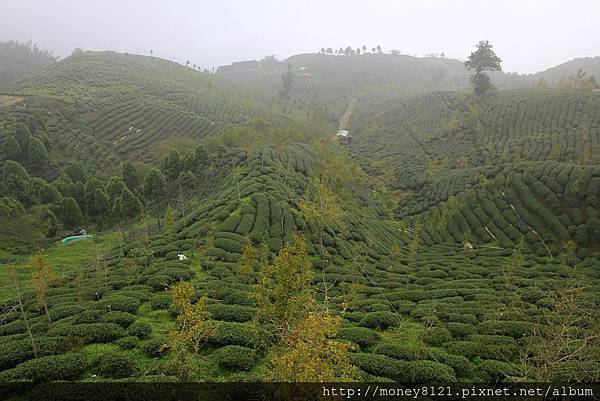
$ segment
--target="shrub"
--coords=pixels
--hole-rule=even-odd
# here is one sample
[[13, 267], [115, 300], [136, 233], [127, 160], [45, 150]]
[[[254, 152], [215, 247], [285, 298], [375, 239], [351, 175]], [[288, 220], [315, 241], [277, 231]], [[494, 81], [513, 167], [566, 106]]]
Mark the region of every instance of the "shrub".
[[229, 345], [218, 349], [214, 354], [215, 359], [217, 363], [222, 369], [231, 370], [239, 370], [246, 371], [252, 369], [256, 362], [255, 352], [251, 349], [243, 346]]
[[121, 378], [131, 376], [135, 371], [135, 367], [133, 361], [124, 354], [115, 352], [106, 352], [97, 356], [93, 361], [93, 371], [103, 377], [114, 378]]
[[155, 310], [169, 309], [170, 306], [172, 301], [172, 297], [170, 292], [164, 292], [162, 293], [154, 294], [151, 299], [150, 301], [152, 309]]
[[461, 355], [465, 357], [470, 359], [474, 357], [478, 354], [480, 348], [480, 344], [472, 341], [453, 341], [445, 344], [446, 349], [451, 353], [457, 355]]
[[146, 285], [150, 286], [151, 287], [155, 290], [157, 291], [161, 291], [165, 289], [173, 280], [170, 276], [161, 274], [157, 274], [150, 277], [146, 280]]
[[55, 322], [61, 319], [81, 313], [84, 309], [84, 307], [80, 305], [75, 305], [69, 304], [67, 305], [56, 305], [50, 308], [49, 312], [51, 318], [53, 322]]
[[[0, 344], [0, 370], [3, 370], [11, 368], [24, 361], [33, 358], [33, 353], [31, 343], [29, 338], [12, 341], [8, 341]], [[60, 337], [39, 337], [34, 339], [38, 356], [46, 356], [58, 353], [65, 348], [65, 339]]]
[[216, 304], [210, 304], [206, 306], [206, 310], [211, 313], [215, 320], [219, 320], [233, 322], [238, 322], [242, 323], [250, 320], [254, 317], [255, 310], [254, 308], [245, 306], [238, 305]]
[[41, 357], [24, 362], [12, 369], [0, 373], [0, 381], [7, 380], [31, 380], [35, 382], [44, 382], [60, 380], [75, 380], [80, 378], [83, 374], [87, 366], [87, 362], [83, 355], [73, 353], [64, 354]]
[[513, 364], [496, 360], [491, 360], [487, 359], [480, 362], [477, 367], [479, 371], [483, 375], [483, 379], [487, 381], [494, 381], [503, 380], [508, 377], [520, 375], [520, 368]]
[[265, 339], [264, 332], [260, 330], [260, 328], [254, 325], [232, 322], [219, 322], [216, 335], [211, 340], [211, 342], [222, 345], [238, 345], [252, 348], [256, 347]]
[[124, 337], [115, 341], [114, 343], [122, 349], [125, 350], [130, 350], [135, 348], [137, 344], [137, 338], [132, 336], [128, 337]]
[[427, 349], [428, 358], [427, 358], [447, 365], [453, 368], [457, 375], [462, 377], [466, 377], [470, 375], [472, 370], [472, 364], [465, 356], [449, 354], [441, 350], [437, 349]]
[[449, 330], [444, 327], [440, 326], [433, 326], [426, 330], [423, 336], [423, 341], [428, 344], [435, 346], [438, 346], [442, 344], [453, 340], [452, 335]]
[[449, 332], [450, 330], [451, 335], [458, 339], [466, 339], [471, 335], [476, 333], [476, 329], [474, 325], [466, 323], [451, 322], [447, 324]]
[[360, 326], [371, 328], [378, 328], [384, 330], [389, 328], [398, 326], [401, 322], [400, 317], [396, 314], [392, 312], [382, 311], [376, 312], [368, 313], [363, 317], [359, 323]]
[[132, 324], [135, 320], [135, 316], [127, 312], [116, 311], [112, 311], [107, 313], [102, 317], [101, 321], [107, 323], [114, 323], [124, 328], [126, 328]]
[[54, 335], [84, 338], [87, 343], [102, 343], [111, 342], [124, 336], [124, 331], [122, 327], [114, 323], [92, 323], [88, 324], [69, 325], [58, 327], [54, 327], [49, 331]]
[[76, 315], [75, 323], [80, 324], [99, 323], [106, 312], [101, 310], [85, 310]]
[[387, 356], [393, 358], [401, 360], [413, 361], [421, 359], [425, 356], [424, 351], [412, 346], [404, 344], [388, 342], [379, 343], [374, 350], [374, 353]]
[[124, 312], [135, 313], [140, 305], [140, 301], [136, 298], [120, 295], [114, 295], [112, 296], [108, 296], [92, 304], [92, 308], [101, 310], [110, 311], [120, 311]]
[[402, 379], [406, 378], [406, 370], [407, 366], [406, 363], [383, 355], [372, 354], [368, 353], [352, 353], [350, 356], [352, 363], [364, 371], [370, 374], [395, 379]]
[[126, 332], [128, 334], [127, 335], [136, 337], [140, 339], [143, 339], [147, 337], [150, 333], [152, 329], [151, 325], [147, 323], [143, 322], [134, 322], [134, 323], [130, 325]]
[[449, 366], [442, 363], [426, 360], [421, 361], [416, 361], [408, 362], [408, 368], [411, 381], [422, 383], [425, 382], [451, 382], [456, 380], [456, 376], [454, 370]]
[[367, 328], [361, 327], [344, 327], [339, 330], [338, 337], [342, 339], [348, 340], [356, 344], [362, 348], [366, 348], [375, 344], [381, 339], [380, 335], [376, 332]]
[[143, 352], [147, 354], [148, 356], [153, 357], [161, 357], [165, 355], [169, 350], [165, 347], [165, 343], [164, 339], [158, 338], [154, 338], [145, 342], [142, 348]]

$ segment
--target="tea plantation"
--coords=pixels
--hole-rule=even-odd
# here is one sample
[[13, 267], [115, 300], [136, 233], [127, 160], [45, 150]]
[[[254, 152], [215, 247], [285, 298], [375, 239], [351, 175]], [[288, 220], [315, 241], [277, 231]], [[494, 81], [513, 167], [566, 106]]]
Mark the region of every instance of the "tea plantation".
[[[599, 161], [600, 99], [599, 94], [550, 90], [543, 91], [521, 90], [497, 92], [478, 102], [466, 95], [451, 93], [438, 93], [396, 100], [396, 105], [373, 118], [358, 115], [355, 124], [358, 134], [351, 151], [371, 174], [380, 176], [392, 188], [402, 192], [396, 212], [399, 218], [408, 218], [409, 224], [424, 221], [424, 239], [426, 243], [461, 243], [465, 240], [507, 248], [514, 246], [523, 238], [525, 245], [539, 255], [556, 256], [568, 241], [576, 242], [578, 256], [583, 258], [598, 250], [600, 239], [598, 230], [600, 177]], [[365, 99], [363, 112], [374, 106]]]
[[[468, 251], [453, 245], [435, 244], [424, 229], [422, 247], [413, 252], [415, 238], [396, 223], [378, 218], [374, 207], [351, 198], [340, 200], [346, 215], [336, 223], [325, 227], [324, 242], [328, 254], [324, 261], [319, 253], [319, 231], [301, 215], [298, 204], [310, 183], [308, 176], [315, 163], [313, 151], [305, 145], [293, 144], [280, 151], [267, 147], [242, 156], [241, 173], [225, 177], [214, 193], [170, 227], [158, 232], [156, 227], [139, 227], [128, 238], [122, 251], [115, 249], [99, 262], [68, 273], [51, 287], [47, 298], [51, 323], [37, 307], [33, 291], [24, 291], [24, 310], [37, 348], [35, 360], [21, 312], [11, 309], [15, 299], [4, 299], [6, 316], [0, 328], [2, 339], [1, 379], [60, 380], [106, 380], [122, 378], [145, 381], [177, 380], [177, 361], [163, 345], [167, 340], [167, 332], [175, 326], [168, 284], [189, 279], [199, 294], [208, 293], [206, 308], [219, 327], [202, 352], [203, 358], [195, 380], [255, 380], [266, 368], [264, 344], [270, 334], [267, 328], [253, 325], [256, 304], [252, 295], [256, 272], [248, 279], [241, 274], [238, 263], [246, 238], [257, 246], [263, 239], [274, 253], [298, 230], [306, 234], [316, 279], [317, 298], [323, 299], [326, 282], [332, 309], [345, 310], [339, 338], [353, 345], [351, 360], [368, 380], [400, 379], [410, 381], [496, 380], [523, 375], [523, 349], [544, 337], [544, 328], [556, 307], [556, 291], [570, 282], [579, 282], [577, 303], [582, 311], [598, 313], [600, 272], [591, 259], [576, 269], [546, 257], [527, 256], [515, 263], [513, 250], [479, 247]], [[597, 376], [598, 363], [576, 369], [560, 365], [559, 375], [583, 381]], [[368, 199], [366, 188], [356, 187], [355, 191]], [[148, 250], [141, 259], [135, 251], [141, 247]], [[187, 254], [188, 260], [178, 261], [177, 253]], [[579, 329], [593, 330], [593, 325]]]
[[[307, 66], [316, 82], [302, 81], [288, 100], [270, 98], [275, 75], [249, 82], [238, 76], [202, 73], [161, 59], [108, 52], [75, 52], [72, 56], [32, 73], [31, 78], [6, 86], [7, 96], [17, 100], [0, 107], [0, 219], [13, 224], [0, 227], [0, 381], [248, 381], [274, 380], [274, 356], [286, 362], [286, 351], [332, 350], [354, 380], [419, 382], [600, 381], [600, 93], [571, 90], [539, 89], [498, 90], [479, 97], [460, 92], [421, 92], [428, 90], [462, 88], [464, 73], [455, 61], [432, 59], [422, 65], [450, 65], [447, 79], [432, 87], [431, 74], [408, 56], [348, 56], [349, 68], [335, 75], [341, 58], [303, 54], [292, 59], [297, 68]], [[353, 140], [341, 146], [332, 139], [340, 115], [350, 101], [355, 109], [346, 115]], [[265, 305], [284, 299], [297, 308], [265, 320]], [[93, 238], [65, 245], [57, 241], [81, 226], [89, 229]], [[298, 309], [318, 323], [286, 327]], [[25, 245], [34, 236], [21, 231], [24, 226], [36, 228], [41, 251]], [[378, 66], [367, 82], [357, 80], [369, 59]], [[396, 83], [413, 82], [415, 87], [387, 88], [391, 76]], [[268, 279], [279, 292], [260, 293]], [[313, 344], [315, 331], [325, 344]]]

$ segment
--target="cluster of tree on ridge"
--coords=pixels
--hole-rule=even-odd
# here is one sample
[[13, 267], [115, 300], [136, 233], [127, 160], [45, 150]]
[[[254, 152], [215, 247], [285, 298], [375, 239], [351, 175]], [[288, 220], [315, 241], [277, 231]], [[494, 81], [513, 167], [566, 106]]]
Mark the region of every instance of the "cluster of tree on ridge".
[[22, 43], [17, 41], [10, 40], [8, 41], [0, 41], [0, 85], [9, 83], [23, 76], [35, 68], [46, 66], [56, 61], [56, 58], [51, 55], [48, 51], [41, 50], [37, 45], [30, 41]]
[[[343, 55], [347, 56], [352, 55], [369, 54], [369, 50], [365, 44], [361, 47], [357, 47], [355, 50], [352, 46], [348, 46], [345, 48], [341, 47], [341, 45], [339, 49], [334, 49], [330, 47], [326, 48], [321, 48], [318, 54], [325, 55]], [[372, 54], [376, 54], [380, 55], [384, 53], [383, 52], [381, 47], [382, 46], [378, 45], [370, 49]]]

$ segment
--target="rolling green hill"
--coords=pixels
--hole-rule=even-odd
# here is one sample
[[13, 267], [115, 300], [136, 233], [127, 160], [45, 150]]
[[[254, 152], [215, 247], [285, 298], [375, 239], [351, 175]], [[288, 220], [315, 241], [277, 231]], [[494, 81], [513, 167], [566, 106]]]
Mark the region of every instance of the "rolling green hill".
[[441, 93], [398, 99], [395, 104], [373, 118], [368, 113], [374, 105], [365, 100], [362, 105], [364, 114], [357, 113], [354, 124], [355, 140], [352, 145], [352, 152], [368, 171], [379, 176], [393, 189], [407, 191], [399, 202], [397, 214], [400, 218], [421, 216], [427, 224], [428, 241], [460, 243], [466, 239], [508, 247], [514, 246], [522, 236], [538, 253], [557, 254], [566, 242], [576, 241], [580, 256], [587, 256], [592, 248], [597, 252], [600, 239], [598, 230], [600, 173], [599, 166], [600, 95], [595, 93], [549, 90], [500, 91], [481, 100], [457, 93]]
[[13, 122], [35, 120], [47, 134], [58, 154], [57, 159], [79, 159], [92, 168], [116, 167], [124, 158], [148, 163], [155, 161], [177, 142], [182, 146], [189, 146], [201, 139], [247, 123], [260, 115], [269, 119], [270, 107], [248, 97], [217, 77], [158, 58], [106, 52], [80, 52], [55, 64], [32, 73], [31, 78], [9, 85], [6, 90], [10, 93], [23, 97], [24, 101], [0, 109], [0, 126], [4, 126], [3, 135]]
[[[26, 239], [41, 225], [44, 260], [55, 272], [41, 292], [40, 255], [33, 247], [2, 240], [0, 247], [0, 380], [260, 381], [272, 378], [272, 358], [290, 345], [277, 339], [295, 329], [260, 319], [260, 291], [271, 267], [274, 278], [289, 281], [268, 301], [273, 304], [288, 296], [292, 306], [298, 294], [285, 293], [308, 269], [308, 292], [317, 304], [300, 303], [296, 312], [325, 311], [341, 319], [340, 329], [325, 336], [329, 344], [346, 344], [359, 380], [424, 382], [532, 380], [598, 381], [600, 346], [597, 340], [600, 305], [600, 151], [600, 94], [594, 92], [522, 89], [500, 90], [478, 98], [459, 90], [467, 79], [459, 61], [398, 56], [296, 56], [289, 60], [298, 75], [289, 99], [275, 99], [281, 75], [264, 71], [207, 75], [161, 59], [105, 52], [83, 52], [74, 55], [9, 86], [0, 109], [0, 127], [4, 166], [0, 178], [0, 220]], [[200, 310], [193, 323], [202, 328], [196, 348], [173, 346], [185, 323], [177, 289], [183, 282], [191, 284], [189, 310]], [[58, 241], [80, 225], [90, 229], [94, 239], [64, 245]], [[342, 111], [353, 139], [349, 147], [332, 139]], [[143, 176], [128, 162], [118, 175], [114, 169], [127, 159], [145, 167]], [[292, 251], [297, 236], [301, 237], [307, 252]], [[2, 223], [0, 239], [12, 235]], [[435, 67], [447, 71], [436, 81]]]

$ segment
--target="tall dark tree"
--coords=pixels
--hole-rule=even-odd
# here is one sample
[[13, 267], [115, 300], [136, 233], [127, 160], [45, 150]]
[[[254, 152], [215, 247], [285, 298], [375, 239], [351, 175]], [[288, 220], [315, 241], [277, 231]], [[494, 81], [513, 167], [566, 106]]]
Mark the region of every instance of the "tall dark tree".
[[176, 179], [179, 175], [182, 169], [182, 162], [180, 153], [176, 150], [173, 150], [164, 158], [161, 164], [161, 171], [165, 177], [172, 181]]
[[38, 167], [45, 167], [48, 163], [48, 153], [46, 148], [41, 140], [35, 137], [32, 137], [29, 143], [28, 152], [28, 160], [33, 164]]
[[101, 219], [107, 216], [109, 209], [109, 198], [101, 183], [96, 178], [90, 178], [85, 185], [85, 210], [87, 215]]
[[131, 161], [127, 160], [123, 165], [122, 176], [126, 186], [132, 191], [136, 191], [139, 186], [139, 181], [136, 169]]
[[292, 70], [292, 66], [288, 64], [288, 68], [286, 73], [282, 74], [282, 88], [279, 93], [280, 98], [287, 98], [292, 88], [292, 85], [295, 79], [295, 75]]
[[83, 220], [83, 216], [80, 208], [78, 204], [75, 199], [69, 196], [63, 197], [61, 219], [65, 228], [73, 228], [80, 224]]
[[165, 179], [162, 173], [156, 168], [152, 168], [145, 175], [142, 187], [143, 193], [148, 200], [157, 201], [166, 194], [166, 186]]
[[128, 189], [124, 188], [121, 195], [117, 198], [115, 200], [113, 207], [113, 212], [116, 216], [122, 220], [129, 221], [137, 217], [141, 214], [143, 207], [141, 203], [137, 197]]
[[476, 46], [476, 50], [470, 54], [469, 58], [465, 62], [466, 67], [475, 71], [470, 80], [473, 86], [474, 91], [476, 95], [481, 95], [486, 93], [494, 88], [489, 77], [484, 71], [501, 71], [501, 60], [493, 50], [493, 46], [486, 40], [484, 41], [480, 41]]
[[6, 159], [17, 161], [20, 158], [22, 150], [20, 145], [13, 135], [8, 135], [2, 144], [2, 153]]
[[16, 198], [22, 202], [27, 201], [27, 190], [30, 179], [29, 175], [22, 165], [15, 161], [7, 160], [4, 164], [3, 171], [4, 183], [4, 187], [8, 194]]

